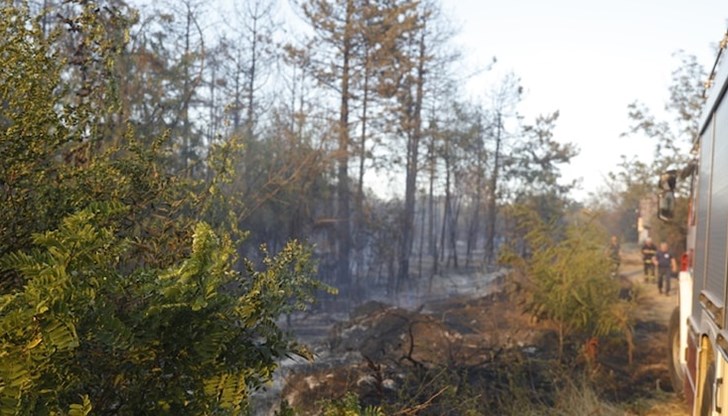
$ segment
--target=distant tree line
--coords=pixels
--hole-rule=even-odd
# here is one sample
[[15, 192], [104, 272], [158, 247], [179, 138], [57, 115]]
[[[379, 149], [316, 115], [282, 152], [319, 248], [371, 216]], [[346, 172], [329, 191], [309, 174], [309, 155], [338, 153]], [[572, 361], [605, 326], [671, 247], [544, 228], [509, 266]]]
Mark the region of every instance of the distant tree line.
[[[546, 217], [558, 216], [569, 205], [568, 192], [574, 184], [562, 183], [558, 168], [578, 153], [576, 148], [553, 138], [559, 111], [527, 121], [517, 112], [523, 89], [517, 76], [509, 75], [474, 103], [462, 98], [465, 79], [458, 74], [459, 55], [451, 42], [452, 34], [436, 1], [390, 0], [296, 1], [291, 6], [301, 22], [291, 25], [277, 17], [287, 5], [271, 0], [254, 0], [233, 3], [228, 11], [197, 0], [170, 2], [100, 2], [97, 6], [129, 21], [127, 28], [108, 26], [106, 36], [120, 44], [113, 71], [96, 61], [73, 25], [74, 5], [56, 0], [30, 2], [45, 34], [59, 37], [56, 43], [73, 67], [69, 74], [78, 84], [78, 96], [99, 94], [97, 85], [108, 80], [118, 99], [115, 103], [98, 103], [110, 112], [96, 132], [93, 152], [121, 143], [132, 129], [141, 140], [164, 136], [163, 150], [167, 172], [196, 180], [210, 180], [212, 170], [207, 158], [214, 147], [236, 142], [240, 151], [225, 156], [237, 173], [218, 191], [245, 202], [235, 211], [237, 227], [250, 232], [240, 254], [254, 255], [261, 243], [276, 251], [291, 237], [315, 243], [321, 278], [343, 288], [381, 282], [394, 291], [411, 277], [439, 273], [444, 267], [481, 266], [495, 262], [497, 249], [510, 235], [502, 208], [515, 203], [533, 205]], [[367, 172], [394, 172], [405, 193], [390, 200], [367, 187]]]
[[[98, 83], [110, 79], [118, 102], [102, 104], [116, 113], [104, 121], [99, 143], [119, 144], [130, 127], [142, 138], [164, 137], [165, 169], [192, 179], [209, 180], [211, 169], [207, 160], [213, 146], [234, 142], [241, 148], [227, 159], [237, 174], [219, 190], [246, 203], [236, 211], [238, 228], [250, 231], [241, 254], [253, 255], [261, 243], [275, 250], [292, 237], [315, 243], [321, 278], [344, 288], [382, 282], [394, 291], [413, 276], [433, 275], [449, 267], [480, 267], [494, 262], [501, 243], [516, 236], [504, 208], [517, 203], [536, 207], [546, 220], [558, 217], [573, 204], [568, 195], [574, 184], [562, 181], [559, 168], [576, 155], [579, 150], [552, 137], [560, 115], [557, 110], [528, 121], [517, 112], [524, 87], [517, 75], [508, 75], [474, 101], [463, 98], [466, 79], [460, 75], [460, 56], [452, 41], [453, 29], [448, 26], [437, 1], [382, 0], [298, 1], [290, 4], [297, 24], [279, 18], [288, 5], [271, 0], [254, 0], [233, 4], [229, 10], [193, 0], [174, 2], [112, 2], [102, 5], [130, 22], [127, 31], [107, 26], [107, 36], [121, 44], [114, 71], [105, 70], [95, 61], [70, 23], [74, 6], [57, 0], [30, 1], [29, 5], [46, 35], [65, 27], [56, 43], [73, 69], [67, 74], [79, 84], [78, 94], [98, 94]], [[698, 80], [704, 78], [694, 58], [686, 57], [682, 72], [676, 72], [672, 93], [677, 126], [658, 121], [638, 102], [629, 108], [635, 122], [631, 132], [660, 138], [656, 143], [660, 166], [679, 152], [677, 135], [689, 135], [699, 107]], [[640, 159], [608, 178], [610, 196], [600, 195], [591, 205], [621, 211], [619, 225], [609, 224], [616, 234], [633, 226], [637, 200], [616, 208], [618, 192], [641, 195], [648, 190], [632, 191], [639, 175]], [[389, 172], [405, 192], [390, 199], [369, 186], [372, 172]], [[659, 168], [653, 165], [644, 175], [650, 177]]]

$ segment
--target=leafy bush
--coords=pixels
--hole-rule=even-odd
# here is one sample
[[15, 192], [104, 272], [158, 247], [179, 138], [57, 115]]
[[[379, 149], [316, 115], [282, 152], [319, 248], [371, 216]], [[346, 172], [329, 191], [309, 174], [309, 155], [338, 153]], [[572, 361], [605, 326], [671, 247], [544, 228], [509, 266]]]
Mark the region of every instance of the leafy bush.
[[626, 336], [631, 362], [632, 306], [629, 300], [620, 299], [620, 285], [618, 281], [610, 277], [610, 264], [605, 249], [606, 235], [596, 224], [593, 218], [579, 217], [566, 226], [545, 223], [534, 211], [523, 209], [516, 211], [515, 215], [524, 233], [525, 254], [519, 254], [513, 249], [504, 249], [500, 260], [513, 268], [513, 282], [523, 296], [526, 310], [537, 317], [552, 320], [558, 326], [559, 350], [562, 355], [566, 336], [574, 335], [587, 338], [618, 334]]
[[255, 270], [251, 264], [245, 277], [231, 269], [234, 249], [229, 240], [218, 236], [204, 222], [196, 225], [190, 257], [168, 269], [138, 268], [125, 274], [119, 262], [129, 242], [118, 237], [111, 217], [123, 215], [126, 210], [120, 206], [102, 206], [96, 210], [86, 209], [66, 218], [59, 229], [34, 236], [35, 250], [7, 255], [0, 265], [20, 271], [26, 283], [22, 289], [3, 294], [0, 298], [0, 348], [1, 410], [7, 414], [44, 414], [66, 410], [81, 397], [90, 402], [95, 413], [134, 414], [197, 414], [225, 410], [237, 412], [244, 408], [248, 388], [257, 388], [270, 379], [279, 358], [291, 354], [310, 356], [306, 350], [292, 342], [276, 325], [277, 317], [311, 299], [307, 288], [313, 287], [310, 253], [299, 244], [291, 243], [278, 256], [265, 258], [263, 270]]
[[[118, 9], [99, 7], [92, 1], [71, 0], [66, 4], [79, 10], [80, 21], [73, 38], [83, 40], [97, 72], [83, 97], [74, 91], [74, 69], [62, 55], [55, 32], [47, 37], [26, 9], [4, 0], [0, 5], [0, 54], [5, 62], [0, 73], [0, 190], [0, 414], [138, 415], [151, 414], [238, 414], [246, 410], [248, 393], [270, 380], [279, 358], [295, 354], [310, 357], [309, 353], [276, 325], [277, 318], [312, 301], [318, 283], [313, 280], [314, 266], [308, 249], [294, 240], [275, 256], [263, 250], [260, 264], [238, 260], [235, 239], [242, 235], [231, 220], [236, 202], [219, 191], [232, 172], [224, 154], [235, 147], [231, 142], [211, 151], [208, 182], [172, 175], [164, 164], [164, 138], [138, 141], [132, 128], [109, 129], [113, 108], [113, 58], [123, 47], [106, 27], [124, 30], [123, 18], [111, 25], [103, 17], [116, 20]], [[242, 272], [233, 268], [243, 263]]]

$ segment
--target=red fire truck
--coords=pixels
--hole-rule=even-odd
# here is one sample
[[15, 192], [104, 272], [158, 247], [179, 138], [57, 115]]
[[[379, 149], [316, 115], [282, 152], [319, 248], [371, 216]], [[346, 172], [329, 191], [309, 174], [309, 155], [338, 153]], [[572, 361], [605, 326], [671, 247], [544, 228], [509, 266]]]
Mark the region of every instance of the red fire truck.
[[728, 317], [725, 310], [728, 305], [728, 98], [725, 93], [728, 88], [728, 63], [724, 57], [728, 41], [728, 32], [723, 41], [706, 89], [707, 97], [694, 147], [695, 160], [688, 168], [661, 174], [658, 208], [658, 216], [664, 220], [672, 220], [675, 202], [675, 185], [682, 179], [690, 186], [686, 250], [682, 256], [679, 277], [679, 305], [675, 309], [670, 320], [669, 333], [670, 351], [669, 366], [675, 390], [685, 395], [692, 408], [692, 415], [728, 415]]

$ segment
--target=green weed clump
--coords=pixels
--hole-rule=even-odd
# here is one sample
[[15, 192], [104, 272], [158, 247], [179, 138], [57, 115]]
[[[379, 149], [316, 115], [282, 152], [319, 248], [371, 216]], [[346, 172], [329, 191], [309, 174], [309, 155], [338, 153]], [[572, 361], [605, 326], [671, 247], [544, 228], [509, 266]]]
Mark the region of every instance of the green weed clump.
[[582, 343], [594, 338], [619, 336], [626, 340], [628, 361], [632, 363], [634, 312], [634, 303], [620, 296], [622, 290], [619, 279], [610, 275], [611, 269], [605, 248], [607, 238], [606, 234], [593, 219], [585, 216], [576, 218], [569, 224], [556, 223], [550, 224], [543, 221], [536, 212], [526, 209], [515, 209], [513, 213], [523, 234], [518, 251], [513, 245], [501, 252], [501, 262], [512, 268], [511, 283], [513, 294], [519, 298], [525, 310], [536, 318], [550, 320], [558, 328], [559, 354], [564, 358], [564, 346], [567, 341]]

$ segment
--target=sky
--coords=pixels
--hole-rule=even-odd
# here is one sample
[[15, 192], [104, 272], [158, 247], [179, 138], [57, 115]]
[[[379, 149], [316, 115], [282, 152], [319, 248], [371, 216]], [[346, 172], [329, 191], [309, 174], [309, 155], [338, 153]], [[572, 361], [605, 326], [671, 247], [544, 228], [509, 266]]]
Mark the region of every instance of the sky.
[[715, 51], [727, 28], [728, 4], [727, 0], [612, 0], [608, 1], [574, 0], [443, 0], [443, 9], [459, 32], [454, 41], [463, 51], [464, 65], [473, 68], [484, 67], [495, 55], [497, 62], [491, 70], [469, 80], [465, 91], [472, 99], [483, 99], [490, 86], [510, 71], [521, 78], [525, 93], [519, 112], [528, 119], [557, 110], [561, 113], [554, 136], [559, 140], [576, 144], [581, 152], [563, 171], [565, 178], [582, 180], [581, 188], [572, 196], [582, 200], [602, 185], [605, 177], [619, 163], [620, 155], [636, 155], [650, 161], [653, 147], [647, 138], [619, 137], [629, 129], [627, 106], [638, 99], [660, 115], [667, 100], [671, 74], [680, 61], [673, 54], [680, 49], [694, 56], [709, 71], [715, 59]]

